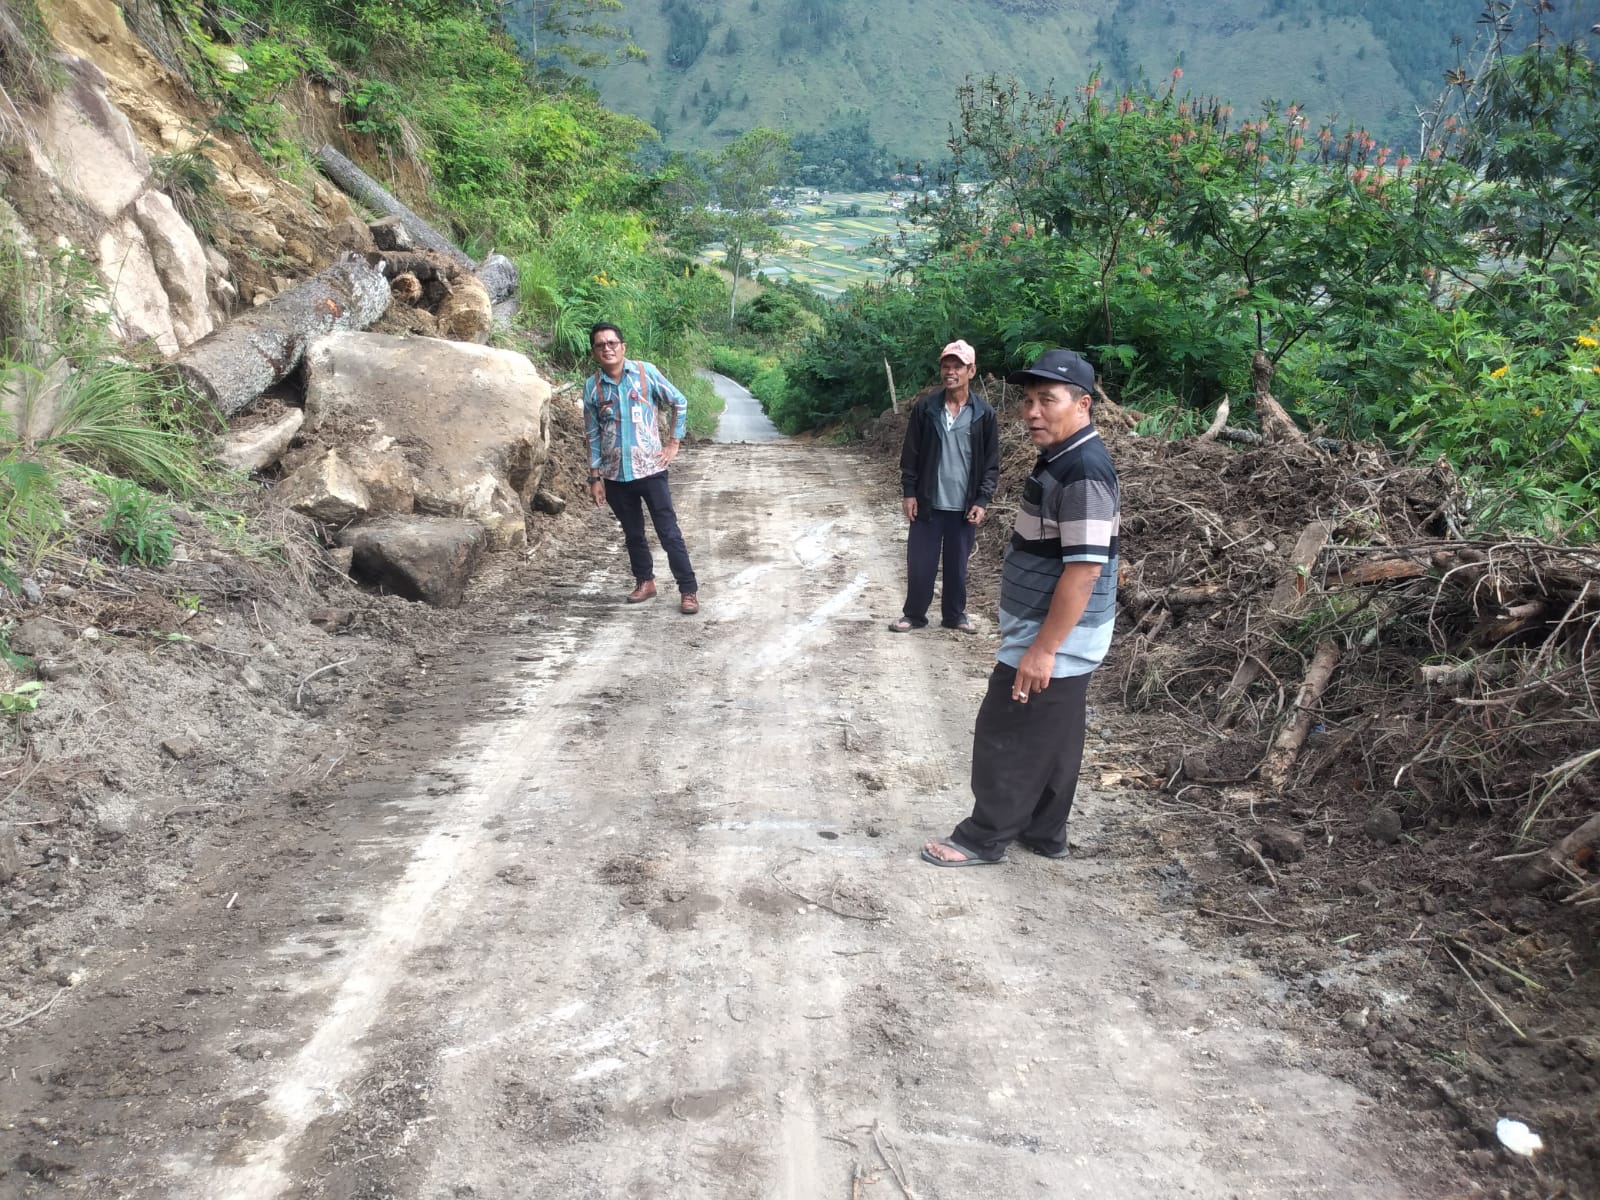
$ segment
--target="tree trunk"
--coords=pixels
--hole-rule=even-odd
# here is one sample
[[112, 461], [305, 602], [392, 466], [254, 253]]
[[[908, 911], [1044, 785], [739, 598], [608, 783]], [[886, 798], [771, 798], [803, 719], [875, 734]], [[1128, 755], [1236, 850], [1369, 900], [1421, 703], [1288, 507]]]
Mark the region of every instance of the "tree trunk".
[[516, 263], [504, 255], [491, 254], [477, 270], [476, 274], [487, 290], [491, 306], [518, 295], [520, 286], [520, 272]]
[[1270, 387], [1275, 368], [1264, 352], [1257, 350], [1252, 361], [1252, 376], [1254, 391], [1254, 403], [1265, 439], [1270, 443], [1277, 442], [1304, 443], [1306, 438], [1286, 412], [1271, 394]]
[[175, 364], [182, 377], [226, 419], [244, 410], [267, 389], [295, 369], [310, 339], [337, 329], [364, 329], [382, 316], [390, 301], [389, 284], [380, 271], [357, 256], [350, 256], [318, 274], [299, 283], [267, 303], [245, 313], [184, 352]]
[[1341, 649], [1337, 642], [1329, 639], [1319, 643], [1296, 700], [1292, 716], [1280, 732], [1262, 767], [1260, 775], [1263, 782], [1275, 790], [1281, 790], [1287, 782], [1290, 771], [1314, 721], [1315, 708], [1328, 684], [1341, 656]]
[[347, 194], [386, 216], [398, 217], [418, 245], [450, 257], [470, 270], [475, 270], [477, 264], [427, 222], [403, 204], [341, 153], [325, 144], [317, 153], [318, 162], [324, 172]]

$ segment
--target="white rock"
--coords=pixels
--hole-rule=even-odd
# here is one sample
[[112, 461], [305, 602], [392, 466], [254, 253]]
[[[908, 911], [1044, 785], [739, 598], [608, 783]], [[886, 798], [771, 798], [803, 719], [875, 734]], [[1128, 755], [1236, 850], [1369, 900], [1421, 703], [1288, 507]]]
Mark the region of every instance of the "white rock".
[[239, 471], [253, 471], [260, 470], [277, 462], [303, 424], [304, 414], [300, 408], [290, 408], [278, 418], [232, 428], [222, 442], [216, 457], [227, 466]]
[[371, 510], [371, 501], [367, 490], [349, 466], [332, 450], [321, 458], [305, 465], [280, 482], [274, 490], [280, 502], [315, 519], [334, 524], [343, 524], [361, 517]]
[[118, 217], [145, 189], [150, 173], [150, 163], [127, 117], [107, 98], [107, 81], [100, 69], [81, 57], [63, 56], [61, 60], [73, 83], [55, 94], [35, 127], [38, 150], [46, 161], [36, 163], [53, 177], [66, 195], [87, 211], [107, 220]]
[[180, 347], [188, 346], [213, 330], [208, 289], [208, 262], [199, 239], [190, 225], [178, 214], [169, 197], [159, 192], [147, 191], [134, 202], [133, 213], [168, 299], [172, 326]]
[[174, 355], [181, 348], [173, 323], [170, 303], [153, 258], [135, 221], [127, 216], [106, 227], [98, 243], [98, 271], [106, 287], [114, 333], [127, 342], [152, 341], [163, 355]]
[[1513, 1153], [1530, 1159], [1544, 1148], [1542, 1138], [1521, 1121], [1502, 1117], [1496, 1124], [1496, 1135], [1501, 1144]]

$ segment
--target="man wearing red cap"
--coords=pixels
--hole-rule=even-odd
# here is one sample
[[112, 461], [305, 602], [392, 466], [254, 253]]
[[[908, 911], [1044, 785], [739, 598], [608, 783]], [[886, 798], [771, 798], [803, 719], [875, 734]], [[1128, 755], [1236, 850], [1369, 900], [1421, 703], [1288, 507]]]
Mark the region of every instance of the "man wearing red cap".
[[902, 615], [888, 627], [894, 633], [925, 627], [942, 556], [941, 625], [971, 634], [977, 630], [966, 612], [967, 568], [976, 533], [997, 486], [999, 470], [998, 424], [993, 408], [970, 388], [976, 373], [974, 348], [962, 339], [946, 344], [938, 359], [942, 386], [914, 402], [904, 438], [901, 460], [903, 505], [909, 528], [907, 547], [907, 593]]

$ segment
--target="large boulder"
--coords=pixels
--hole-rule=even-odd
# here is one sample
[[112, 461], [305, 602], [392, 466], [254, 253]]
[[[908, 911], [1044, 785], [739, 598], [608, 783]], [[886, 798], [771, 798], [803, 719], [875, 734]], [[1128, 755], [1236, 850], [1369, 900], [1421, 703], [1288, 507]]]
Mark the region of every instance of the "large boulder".
[[353, 551], [352, 573], [357, 580], [408, 598], [446, 607], [458, 606], [462, 601], [466, 585], [481, 558], [486, 543], [484, 528], [474, 521], [456, 518], [390, 515], [341, 531], [338, 542]]
[[208, 290], [209, 263], [200, 241], [193, 229], [177, 211], [169, 197], [161, 192], [148, 191], [134, 202], [133, 217], [147, 247], [169, 305], [172, 329], [179, 347], [188, 346], [209, 334], [213, 328]]
[[146, 189], [151, 164], [126, 115], [107, 97], [107, 79], [100, 69], [86, 59], [68, 55], [61, 58], [69, 85], [51, 99], [34, 128], [34, 166], [53, 178], [66, 198], [83, 210], [107, 221], [116, 218]]
[[415, 474], [416, 508], [436, 515], [473, 517], [490, 532], [494, 548], [520, 544], [522, 516], [549, 453], [547, 410], [551, 387], [523, 354], [468, 343], [342, 331], [312, 340], [305, 357], [307, 430], [331, 444], [371, 443], [372, 438], [390, 437], [404, 447]]

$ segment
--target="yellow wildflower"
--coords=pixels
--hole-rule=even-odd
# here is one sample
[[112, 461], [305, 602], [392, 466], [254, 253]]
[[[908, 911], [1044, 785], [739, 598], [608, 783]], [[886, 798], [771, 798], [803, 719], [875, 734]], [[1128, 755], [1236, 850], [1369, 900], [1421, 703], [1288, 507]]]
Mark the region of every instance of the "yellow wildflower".
[[1600, 342], [1592, 337], [1580, 335], [1576, 340], [1579, 346], [1590, 349], [1600, 348]]
[[1504, 364], [1490, 372], [1491, 378], [1500, 378], [1506, 375], [1509, 370], [1509, 364]]
[[1535, 417], [1542, 416], [1544, 411], [1542, 407], [1538, 406], [1533, 406], [1530, 413]]

